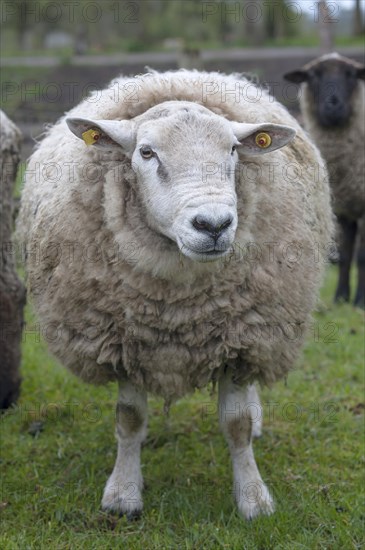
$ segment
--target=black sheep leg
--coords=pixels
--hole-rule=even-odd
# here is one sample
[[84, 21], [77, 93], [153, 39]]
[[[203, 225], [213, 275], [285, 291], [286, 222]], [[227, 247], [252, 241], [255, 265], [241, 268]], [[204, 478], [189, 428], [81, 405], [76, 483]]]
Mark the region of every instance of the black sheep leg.
[[356, 221], [351, 221], [339, 216], [338, 220], [340, 228], [339, 262], [339, 277], [337, 289], [335, 295], [335, 302], [343, 301], [348, 302], [350, 298], [350, 271], [354, 248], [357, 226]]
[[358, 277], [357, 291], [355, 296], [354, 305], [365, 309], [365, 215], [358, 222], [358, 232], [359, 238], [357, 255]]

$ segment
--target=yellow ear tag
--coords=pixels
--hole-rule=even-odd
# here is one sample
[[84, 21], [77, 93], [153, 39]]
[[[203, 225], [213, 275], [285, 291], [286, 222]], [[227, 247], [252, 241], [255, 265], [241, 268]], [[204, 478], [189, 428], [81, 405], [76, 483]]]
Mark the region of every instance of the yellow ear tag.
[[256, 135], [255, 141], [258, 147], [263, 148], [267, 148], [271, 145], [272, 141], [270, 135], [264, 132], [262, 132]]
[[101, 132], [97, 130], [90, 129], [82, 133], [82, 137], [86, 145], [88, 146], [92, 145], [98, 141], [101, 135]]

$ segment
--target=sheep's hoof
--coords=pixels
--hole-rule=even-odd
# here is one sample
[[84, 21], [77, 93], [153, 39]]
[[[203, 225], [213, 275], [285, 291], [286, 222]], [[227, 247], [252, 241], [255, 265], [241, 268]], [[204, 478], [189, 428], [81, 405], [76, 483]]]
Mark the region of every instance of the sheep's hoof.
[[[261, 481], [256, 483], [249, 483], [247, 486], [247, 491], [243, 491], [243, 493], [239, 495], [236, 494], [236, 499], [239, 512], [246, 520], [251, 520], [260, 515], [271, 515], [275, 510], [274, 502], [266, 486]], [[251, 490], [253, 486], [255, 486], [254, 490]]]
[[133, 512], [127, 513], [126, 516], [128, 521], [130, 522], [137, 521], [141, 518], [142, 512], [142, 510], [136, 510]]
[[365, 295], [361, 294], [362, 293], [357, 293], [357, 294], [354, 301], [354, 306], [360, 308], [365, 309]]
[[344, 289], [341, 288], [337, 289], [334, 299], [334, 303], [336, 304], [347, 303], [350, 301], [350, 294], [348, 289]]
[[141, 515], [143, 507], [141, 492], [137, 484], [127, 483], [129, 484], [117, 484], [108, 482], [105, 488], [101, 504], [104, 511], [111, 513], [117, 514], [120, 516], [126, 515], [127, 519], [130, 521], [138, 519]]

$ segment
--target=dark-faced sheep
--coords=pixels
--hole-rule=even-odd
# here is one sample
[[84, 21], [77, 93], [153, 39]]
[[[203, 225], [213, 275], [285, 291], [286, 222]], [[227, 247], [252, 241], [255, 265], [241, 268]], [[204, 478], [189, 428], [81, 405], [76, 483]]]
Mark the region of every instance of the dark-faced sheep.
[[356, 237], [358, 238], [357, 251], [358, 281], [353, 304], [365, 308], [365, 157], [364, 153], [365, 129], [365, 67], [357, 62], [334, 53], [319, 58], [307, 64], [301, 69], [286, 74], [285, 78], [289, 81], [302, 84], [301, 106], [305, 127], [315, 141], [328, 165], [330, 181], [333, 193], [333, 206], [339, 223], [339, 278], [335, 297], [336, 301], [350, 301], [350, 270], [355, 248]]

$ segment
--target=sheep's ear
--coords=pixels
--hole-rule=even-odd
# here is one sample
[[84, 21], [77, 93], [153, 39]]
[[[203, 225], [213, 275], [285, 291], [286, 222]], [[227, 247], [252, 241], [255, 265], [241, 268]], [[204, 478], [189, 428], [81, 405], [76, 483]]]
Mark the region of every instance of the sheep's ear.
[[122, 149], [125, 154], [131, 155], [133, 151], [135, 142], [135, 131], [133, 122], [125, 120], [121, 121], [99, 120], [92, 120], [80, 118], [66, 118], [66, 122], [71, 132], [84, 141], [85, 145], [112, 151], [118, 149]]
[[294, 128], [287, 126], [269, 123], [255, 124], [251, 124], [232, 122], [232, 129], [238, 141], [237, 148], [239, 153], [250, 155], [259, 155], [272, 152], [283, 147], [292, 141], [296, 137], [296, 132]]
[[299, 84], [300, 83], [306, 82], [308, 79], [308, 75], [307, 71], [301, 70], [294, 70], [296, 71], [289, 72], [283, 75], [283, 78], [291, 82]]
[[365, 66], [358, 68], [356, 74], [358, 79], [360, 79], [365, 80]]

